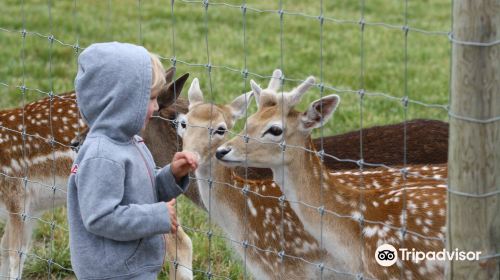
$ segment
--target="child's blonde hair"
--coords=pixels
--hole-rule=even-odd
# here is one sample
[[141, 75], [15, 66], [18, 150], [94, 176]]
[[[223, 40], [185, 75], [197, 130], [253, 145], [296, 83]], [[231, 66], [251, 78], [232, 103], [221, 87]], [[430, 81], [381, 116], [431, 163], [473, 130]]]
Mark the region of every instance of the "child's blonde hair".
[[151, 91], [154, 92], [159, 91], [166, 85], [165, 74], [165, 70], [159, 58], [156, 54], [150, 53], [149, 53], [152, 63], [152, 82]]

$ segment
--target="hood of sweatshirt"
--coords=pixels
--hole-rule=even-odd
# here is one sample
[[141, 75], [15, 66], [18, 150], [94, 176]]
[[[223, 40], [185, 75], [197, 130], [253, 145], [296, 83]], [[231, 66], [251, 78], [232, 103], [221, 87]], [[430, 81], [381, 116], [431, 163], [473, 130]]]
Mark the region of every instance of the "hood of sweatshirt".
[[83, 119], [88, 125], [90, 129], [88, 135], [104, 135], [118, 142], [129, 142], [133, 136], [139, 133], [145, 121], [152, 83], [152, 64], [148, 51], [142, 47], [126, 43], [111, 42], [113, 43], [100, 43], [89, 45], [78, 57], [78, 71], [75, 81], [75, 86], [78, 106]]

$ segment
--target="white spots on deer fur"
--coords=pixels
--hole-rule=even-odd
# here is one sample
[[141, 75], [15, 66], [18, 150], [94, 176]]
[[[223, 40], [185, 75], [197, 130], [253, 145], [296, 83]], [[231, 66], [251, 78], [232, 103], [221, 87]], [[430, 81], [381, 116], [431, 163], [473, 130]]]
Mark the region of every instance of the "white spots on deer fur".
[[343, 179], [338, 178], [337, 180], [339, 183], [344, 184], [345, 182], [345, 180]]
[[439, 205], [439, 200], [438, 199], [434, 199], [432, 203], [435, 205]]
[[71, 139], [67, 136], [65, 136], [64, 135], [63, 140], [65, 143], [69, 143]]
[[439, 174], [435, 175], [432, 177], [435, 179], [441, 179], [441, 175]]
[[372, 183], [375, 188], [378, 189], [382, 187], [378, 182], [379, 181], [373, 180]]
[[62, 113], [63, 109], [62, 108], [58, 108], [57, 111], [57, 113]]
[[368, 238], [372, 237], [376, 235], [378, 230], [379, 230], [379, 226], [377, 225], [373, 225], [375, 226], [366, 226], [363, 228], [363, 232], [364, 236], [368, 237]]
[[[252, 201], [249, 197], [247, 200], [248, 210], [249, 208], [251, 215], [252, 213], [252, 216], [256, 217], [257, 215], [257, 210], [254, 206]], [[69, 138], [67, 137], [64, 138], [68, 138], [68, 142], [69, 140]], [[65, 141], [67, 140], [65, 139], [64, 139]]]
[[53, 116], [52, 119], [53, 121], [57, 121], [58, 119], [58, 117], [57, 116]]
[[16, 115], [11, 115], [8, 119], [8, 120], [13, 121], [14, 121], [16, 117], [14, 116]]
[[421, 170], [426, 171], [430, 170], [431, 169], [427, 166], [423, 166], [421, 169]]
[[424, 226], [422, 227], [422, 231], [424, 234], [428, 234], [429, 232], [429, 228], [426, 226]]
[[444, 208], [441, 208], [439, 211], [439, 215], [441, 216], [445, 216], [446, 212]]
[[15, 159], [11, 159], [11, 161], [10, 166], [12, 170], [16, 171], [20, 171], [21, 169], [20, 163]]
[[432, 217], [433, 216], [433, 212], [430, 210], [429, 210], [425, 213], [427, 213], [427, 216]]
[[62, 118], [63, 123], [67, 123], [68, 122], [68, 118], [64, 116]]
[[426, 219], [425, 218], [424, 223], [430, 226], [432, 226], [432, 220], [430, 219]]
[[415, 224], [418, 225], [422, 225], [422, 221], [421, 218], [416, 218], [415, 220]]

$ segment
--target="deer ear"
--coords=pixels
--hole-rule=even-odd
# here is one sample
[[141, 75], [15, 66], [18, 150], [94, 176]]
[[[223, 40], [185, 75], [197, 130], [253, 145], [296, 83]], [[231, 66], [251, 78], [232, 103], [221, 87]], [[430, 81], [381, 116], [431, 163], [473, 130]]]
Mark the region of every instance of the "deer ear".
[[190, 111], [192, 107], [200, 103], [203, 103], [204, 101], [203, 93], [202, 92], [199, 85], [199, 81], [198, 78], [194, 78], [192, 82], [188, 92], [189, 107], [188, 108]]
[[159, 110], [160, 110], [169, 106], [173, 104], [181, 94], [183, 87], [189, 76], [189, 73], [186, 73], [173, 82], [167, 85], [165, 90], [162, 90], [162, 91], [158, 97]]
[[302, 115], [300, 123], [300, 129], [304, 131], [309, 131], [313, 129], [321, 126], [325, 124], [332, 116], [340, 101], [340, 97], [334, 94], [333, 95], [329, 95], [315, 101], [311, 103], [307, 111]]
[[281, 88], [282, 82], [282, 78], [283, 74], [281, 70], [279, 69], [275, 69], [273, 72], [272, 76], [268, 85], [268, 89], [275, 90], [273, 91], [277, 91]]
[[227, 106], [230, 110], [233, 120], [233, 121], [241, 118], [245, 116], [246, 111], [251, 103], [252, 100], [251, 100], [255, 93], [251, 91], [246, 93], [239, 96], [231, 102], [232, 103]]
[[165, 76], [166, 82], [167, 84], [171, 83], [175, 74], [175, 69], [176, 71], [175, 67], [170, 67], [167, 71], [166, 69]]
[[312, 87], [315, 83], [315, 79], [313, 76], [309, 76], [306, 80], [297, 87], [292, 90], [287, 96], [287, 103], [289, 107], [292, 107], [299, 103], [304, 93], [306, 93], [309, 88]]

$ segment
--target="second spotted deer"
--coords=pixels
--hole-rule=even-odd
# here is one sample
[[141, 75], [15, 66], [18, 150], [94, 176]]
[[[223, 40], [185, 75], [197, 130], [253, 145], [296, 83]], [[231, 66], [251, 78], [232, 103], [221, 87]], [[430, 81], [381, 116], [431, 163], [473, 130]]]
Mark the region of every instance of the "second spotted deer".
[[308, 232], [317, 239], [323, 238], [326, 250], [337, 260], [345, 260], [335, 269], [378, 279], [404, 278], [409, 279], [436, 279], [444, 277], [444, 262], [435, 261], [405, 262], [399, 261], [391, 267], [380, 266], [375, 258], [378, 246], [386, 243], [425, 252], [443, 250], [444, 246], [446, 206], [446, 186], [443, 178], [447, 178], [447, 169], [445, 165], [426, 166], [422, 165], [409, 165], [404, 168], [375, 168], [363, 172], [358, 169], [338, 172], [326, 169], [319, 154], [315, 149], [310, 136], [313, 129], [321, 126], [330, 119], [340, 101], [338, 95], [329, 95], [311, 103], [305, 113], [293, 109], [316, 80], [310, 77], [290, 92], [278, 93], [273, 88], [262, 89], [252, 80], [251, 84], [258, 106], [258, 111], [247, 119], [247, 125], [240, 134], [247, 137], [237, 136], [217, 149], [217, 157], [221, 163], [230, 166], [248, 166], [272, 169], [274, 181], [279, 184], [290, 203]]

